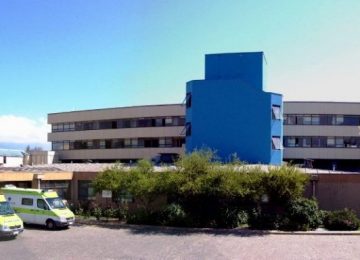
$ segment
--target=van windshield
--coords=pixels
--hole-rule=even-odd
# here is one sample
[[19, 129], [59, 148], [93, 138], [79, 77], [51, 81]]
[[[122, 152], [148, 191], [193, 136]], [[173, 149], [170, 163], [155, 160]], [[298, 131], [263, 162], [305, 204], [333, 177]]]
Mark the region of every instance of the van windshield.
[[0, 202], [0, 215], [10, 215], [14, 214], [14, 212], [12, 208], [10, 206], [8, 202]]
[[61, 209], [66, 208], [66, 207], [63, 202], [59, 197], [55, 198], [46, 198], [46, 200], [52, 209]]

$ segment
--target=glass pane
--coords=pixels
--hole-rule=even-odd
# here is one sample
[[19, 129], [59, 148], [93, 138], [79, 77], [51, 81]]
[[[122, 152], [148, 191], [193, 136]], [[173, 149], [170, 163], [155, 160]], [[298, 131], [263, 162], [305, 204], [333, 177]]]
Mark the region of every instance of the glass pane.
[[335, 137], [327, 137], [327, 147], [335, 147]]
[[281, 149], [281, 141], [280, 137], [272, 137], [272, 148], [277, 150]]
[[306, 125], [311, 125], [312, 120], [311, 115], [306, 115], [304, 116], [303, 117], [303, 124]]
[[276, 120], [280, 120], [281, 118], [281, 111], [280, 106], [274, 105], [272, 107], [272, 119]]
[[318, 115], [312, 115], [311, 120], [311, 124], [314, 125], [319, 125], [320, 123], [320, 116]]

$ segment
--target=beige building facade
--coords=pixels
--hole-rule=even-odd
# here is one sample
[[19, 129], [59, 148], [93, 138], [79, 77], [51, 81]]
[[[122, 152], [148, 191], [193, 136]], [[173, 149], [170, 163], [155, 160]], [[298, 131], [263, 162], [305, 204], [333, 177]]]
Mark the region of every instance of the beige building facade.
[[48, 141], [52, 143], [52, 150], [55, 151], [55, 158], [60, 162], [111, 162], [116, 161], [127, 162], [143, 158], [150, 159], [160, 156], [175, 156], [184, 153], [184, 143], [185, 107], [181, 104], [174, 104], [170, 105], [159, 105], [128, 107], [91, 110], [48, 114], [48, 122], [52, 127], [52, 132], [48, 134]]
[[[171, 105], [158, 105], [115, 108], [48, 114], [48, 123], [52, 125], [52, 131], [48, 136], [48, 140], [52, 143], [52, 147], [55, 152], [55, 158], [60, 162], [112, 162], [116, 161], [127, 162], [141, 158], [152, 159], [160, 154], [175, 155], [184, 153], [185, 131], [185, 108], [183, 104], [173, 104]], [[360, 170], [360, 103], [340, 102], [316, 102], [288, 101], [283, 104], [284, 126], [284, 160], [300, 164], [305, 163], [316, 168], [347, 170]]]
[[339, 169], [343, 170], [360, 171], [360, 103], [336, 102], [297, 102], [284, 102], [284, 160], [297, 162], [308, 161], [316, 168]]

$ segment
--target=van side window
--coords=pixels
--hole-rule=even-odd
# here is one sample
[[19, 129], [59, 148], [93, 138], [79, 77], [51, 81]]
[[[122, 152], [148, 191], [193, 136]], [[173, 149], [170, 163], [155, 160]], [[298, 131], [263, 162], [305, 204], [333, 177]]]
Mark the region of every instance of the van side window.
[[44, 200], [40, 199], [38, 199], [37, 202], [37, 207], [41, 209], [46, 209], [44, 210], [48, 209], [48, 208]]
[[22, 205], [32, 206], [33, 204], [33, 199], [31, 198], [22, 198]]

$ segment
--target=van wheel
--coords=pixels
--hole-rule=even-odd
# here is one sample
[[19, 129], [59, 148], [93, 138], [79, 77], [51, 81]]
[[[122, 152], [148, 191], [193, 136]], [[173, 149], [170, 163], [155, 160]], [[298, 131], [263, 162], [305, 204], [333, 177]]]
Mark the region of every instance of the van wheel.
[[46, 228], [50, 230], [56, 229], [55, 228], [55, 224], [53, 220], [50, 219], [46, 221]]

